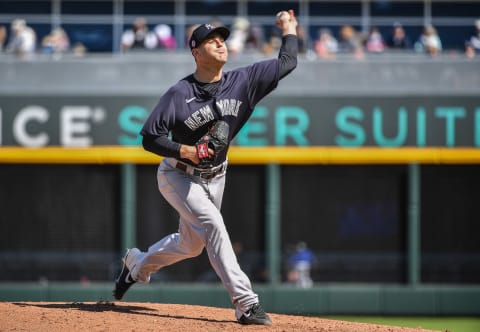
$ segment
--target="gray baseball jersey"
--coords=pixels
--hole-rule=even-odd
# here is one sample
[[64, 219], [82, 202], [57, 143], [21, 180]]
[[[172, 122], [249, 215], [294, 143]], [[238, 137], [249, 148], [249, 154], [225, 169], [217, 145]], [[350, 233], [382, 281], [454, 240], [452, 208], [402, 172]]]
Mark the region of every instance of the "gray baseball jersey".
[[159, 167], [157, 177], [159, 190], [167, 201], [176, 209], [180, 216], [178, 232], [167, 236], [151, 246], [146, 252], [135, 250], [126, 262], [134, 280], [148, 283], [151, 274], [163, 267], [187, 258], [199, 255], [205, 247], [212, 266], [229, 293], [232, 303], [236, 306], [237, 318], [254, 304], [258, 302], [258, 296], [253, 292], [250, 281], [238, 264], [220, 209], [224, 190], [227, 148], [216, 158], [215, 175], [206, 179], [194, 174], [196, 169], [190, 160], [179, 160], [180, 144], [194, 145], [207, 131], [213, 122], [220, 119], [228, 122], [230, 128], [229, 141], [235, 136], [251, 115], [256, 104], [276, 87], [279, 80], [293, 70], [296, 66], [297, 46], [297, 36], [289, 35], [284, 37], [278, 59], [262, 61], [249, 66], [223, 73], [222, 79], [215, 83], [203, 84], [196, 81], [192, 74], [181, 80], [164, 94], [146, 122], [141, 132], [145, 149], [165, 157]]

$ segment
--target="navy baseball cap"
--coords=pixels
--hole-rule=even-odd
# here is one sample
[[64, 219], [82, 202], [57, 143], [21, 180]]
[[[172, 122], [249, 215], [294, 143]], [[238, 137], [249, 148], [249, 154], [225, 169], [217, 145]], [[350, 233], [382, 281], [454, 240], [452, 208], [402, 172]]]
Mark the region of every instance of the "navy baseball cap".
[[225, 41], [229, 36], [231, 31], [227, 28], [222, 26], [216, 27], [211, 24], [202, 24], [194, 30], [190, 38], [189, 43], [190, 48], [192, 49], [197, 47], [213, 33], [217, 33], [221, 35]]

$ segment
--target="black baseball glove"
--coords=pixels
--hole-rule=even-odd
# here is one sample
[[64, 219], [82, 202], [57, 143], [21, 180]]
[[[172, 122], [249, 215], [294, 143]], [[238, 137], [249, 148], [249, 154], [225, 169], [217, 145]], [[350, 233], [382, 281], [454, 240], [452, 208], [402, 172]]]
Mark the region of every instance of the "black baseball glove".
[[[198, 165], [199, 168], [209, 168], [213, 167], [215, 163], [215, 159], [219, 152], [223, 150], [228, 146], [229, 128], [228, 123], [222, 120], [219, 120], [212, 125], [207, 133], [198, 140], [196, 144], [197, 152], [200, 161]], [[214, 151], [214, 155], [211, 157], [208, 151], [209, 148]]]

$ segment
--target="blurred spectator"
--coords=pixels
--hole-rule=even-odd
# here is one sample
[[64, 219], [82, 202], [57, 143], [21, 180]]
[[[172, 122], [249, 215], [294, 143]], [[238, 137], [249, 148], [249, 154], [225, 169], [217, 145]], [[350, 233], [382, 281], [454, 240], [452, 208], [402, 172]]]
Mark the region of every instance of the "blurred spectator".
[[396, 22], [393, 26], [392, 32], [388, 39], [387, 40], [387, 45], [389, 49], [396, 50], [403, 50], [410, 49], [412, 46], [410, 39], [406, 34], [404, 29], [402, 25], [400, 23]]
[[351, 25], [345, 25], [341, 27], [340, 31], [339, 50], [342, 52], [354, 54], [355, 58], [363, 58], [363, 51], [362, 44], [360, 36], [357, 32]]
[[249, 31], [245, 44], [245, 48], [252, 51], [261, 51], [263, 46], [265, 42], [264, 34], [264, 30], [262, 26], [258, 24], [252, 23], [250, 23]]
[[313, 285], [313, 281], [311, 277], [311, 269], [316, 259], [313, 253], [307, 246], [305, 242], [299, 242], [296, 246], [295, 250], [288, 258], [288, 263], [289, 269], [287, 278], [289, 282], [293, 283], [295, 286], [303, 288], [308, 288]]
[[76, 57], [81, 57], [85, 56], [88, 51], [84, 44], [77, 42], [72, 47], [72, 54]]
[[146, 19], [142, 17], [137, 17], [134, 21], [131, 29], [128, 29], [123, 32], [121, 39], [121, 46], [124, 51], [132, 49], [154, 49], [157, 45], [157, 38], [154, 33], [149, 32]]
[[300, 25], [297, 25], [296, 32], [297, 32], [298, 46], [298, 53], [300, 54], [304, 54], [307, 52], [308, 38], [307, 34], [304, 27]]
[[24, 58], [30, 58], [34, 54], [36, 46], [36, 34], [34, 30], [25, 23], [27, 22], [23, 19], [15, 19], [11, 25], [11, 31], [12, 35], [7, 46], [7, 52], [13, 53], [19, 57]]
[[480, 19], [477, 19], [475, 22], [475, 31], [470, 38], [469, 42], [470, 42], [471, 47], [473, 48], [475, 52], [480, 52]]
[[68, 51], [70, 47], [70, 43], [69, 38], [65, 31], [61, 28], [55, 28], [52, 32], [43, 38], [41, 45], [43, 53], [50, 54], [56, 56], [58, 56]]
[[248, 19], [244, 17], [238, 17], [234, 19], [231, 31], [231, 34], [228, 40], [228, 48], [230, 53], [234, 54], [238, 54], [242, 53], [245, 48], [246, 43], [249, 32], [250, 23]]
[[0, 25], [0, 53], [3, 52], [6, 43], [7, 37], [7, 30], [5, 26], [4, 25]]
[[154, 28], [154, 32], [157, 38], [157, 48], [162, 49], [168, 50], [172, 50], [176, 49], [176, 42], [174, 37], [172, 33], [172, 29], [169, 25], [163, 24], [159, 24]]
[[335, 54], [337, 53], [339, 48], [337, 39], [332, 35], [329, 29], [324, 28], [319, 30], [318, 34], [318, 38], [314, 41], [314, 48], [315, 52], [320, 58], [327, 59], [331, 59], [335, 58]]
[[421, 35], [415, 45], [415, 49], [419, 52], [424, 52], [432, 57], [436, 57], [442, 50], [442, 44], [440, 38], [437, 33], [436, 29], [431, 25], [426, 25]]
[[384, 41], [383, 37], [377, 27], [372, 26], [370, 29], [365, 42], [365, 48], [367, 52], [372, 53], [381, 53], [385, 51], [386, 45]]
[[464, 50], [465, 56], [469, 59], [473, 59], [475, 57], [476, 53], [476, 51], [471, 42], [467, 41], [465, 44], [465, 52]]
[[263, 46], [262, 51], [265, 55], [269, 55], [269, 54], [278, 52], [280, 48], [282, 42], [282, 38], [277, 28], [274, 28], [270, 30], [270, 32], [268, 38]]

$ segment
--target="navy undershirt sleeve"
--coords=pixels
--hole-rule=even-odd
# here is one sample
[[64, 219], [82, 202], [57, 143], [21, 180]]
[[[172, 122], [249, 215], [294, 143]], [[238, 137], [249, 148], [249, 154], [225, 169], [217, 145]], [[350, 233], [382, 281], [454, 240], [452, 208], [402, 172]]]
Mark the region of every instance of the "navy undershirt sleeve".
[[181, 144], [180, 144], [169, 139], [165, 134], [161, 136], [143, 136], [142, 144], [145, 150], [156, 154], [162, 156], [167, 157], [180, 158], [180, 150]]
[[279, 78], [281, 79], [287, 75], [293, 70], [294, 70], [297, 65], [298, 43], [297, 37], [294, 35], [287, 35], [282, 37], [282, 45], [280, 49], [278, 58], [279, 60]]

